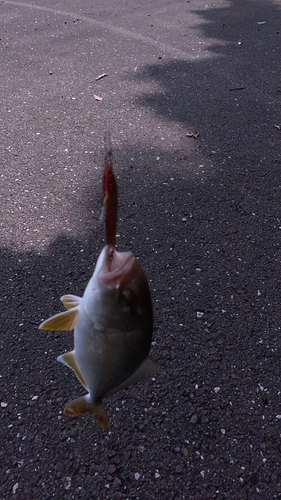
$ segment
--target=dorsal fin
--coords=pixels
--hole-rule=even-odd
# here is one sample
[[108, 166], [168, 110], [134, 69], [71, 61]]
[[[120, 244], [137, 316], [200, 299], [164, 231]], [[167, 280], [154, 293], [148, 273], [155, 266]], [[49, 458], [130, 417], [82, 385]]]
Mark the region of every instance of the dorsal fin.
[[70, 295], [65, 295], [60, 298], [60, 299], [65, 307], [68, 310], [74, 307], [78, 307], [80, 304], [82, 299], [79, 297], [74, 295], [68, 294]]

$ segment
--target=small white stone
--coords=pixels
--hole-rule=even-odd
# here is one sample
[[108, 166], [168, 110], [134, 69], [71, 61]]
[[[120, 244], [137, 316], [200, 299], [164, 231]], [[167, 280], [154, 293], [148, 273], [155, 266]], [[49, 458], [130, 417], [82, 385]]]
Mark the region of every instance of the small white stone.
[[160, 475], [157, 471], [155, 474], [155, 478], [159, 478], [160, 476]]
[[142, 476], [138, 473], [134, 473], [136, 474], [134, 476], [136, 480], [137, 480]]
[[197, 318], [201, 318], [204, 314], [203, 312], [197, 311]]
[[226, 431], [225, 430], [225, 429], [221, 429], [221, 432], [224, 436]]
[[17, 483], [13, 486], [12, 493], [15, 494], [17, 489], [18, 489], [19, 485], [19, 483]]
[[3, 402], [1, 402], [1, 407], [3, 408], [7, 407], [7, 403]]
[[71, 477], [66, 477], [66, 482], [67, 482], [65, 487], [66, 491], [68, 489], [70, 489], [71, 485]]
[[215, 387], [214, 390], [215, 393], [218, 393], [220, 391], [220, 387]]

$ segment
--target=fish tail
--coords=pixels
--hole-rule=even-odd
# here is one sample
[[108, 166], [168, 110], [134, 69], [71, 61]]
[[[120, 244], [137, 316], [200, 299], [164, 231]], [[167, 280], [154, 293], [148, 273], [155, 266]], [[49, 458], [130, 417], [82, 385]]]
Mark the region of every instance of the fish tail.
[[64, 414], [70, 416], [75, 416], [86, 413], [90, 413], [105, 431], [108, 427], [108, 417], [105, 409], [102, 403], [98, 404], [89, 402], [89, 396], [83, 396], [76, 399], [67, 404], [64, 410]]

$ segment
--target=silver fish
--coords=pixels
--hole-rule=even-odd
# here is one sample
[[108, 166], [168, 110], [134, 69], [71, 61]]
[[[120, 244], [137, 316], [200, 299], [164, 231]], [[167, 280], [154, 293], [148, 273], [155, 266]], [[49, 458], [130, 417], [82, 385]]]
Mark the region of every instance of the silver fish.
[[132, 253], [128, 252], [119, 253], [113, 245], [106, 245], [100, 255], [93, 275], [87, 286], [82, 298], [72, 295], [65, 295], [61, 299], [67, 311], [58, 314], [43, 322], [39, 328], [49, 330], [74, 330], [74, 350], [56, 358], [74, 370], [79, 380], [89, 393], [67, 404], [64, 410], [65, 415], [91, 414], [105, 430], [108, 426], [108, 416], [102, 403], [102, 399], [138, 381], [142, 380], [144, 376], [157, 373], [160, 369], [148, 356], [152, 340], [153, 322], [152, 306], [149, 288], [145, 274]]

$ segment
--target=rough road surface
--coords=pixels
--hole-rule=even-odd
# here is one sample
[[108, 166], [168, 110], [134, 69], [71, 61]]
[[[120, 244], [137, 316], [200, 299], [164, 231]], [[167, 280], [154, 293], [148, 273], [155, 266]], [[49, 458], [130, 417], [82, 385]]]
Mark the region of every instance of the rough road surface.
[[[280, 50], [281, 1], [235, 0], [118, 0], [102, 2], [95, 0], [36, 0], [32, 2], [0, 1], [0, 67], [1, 259], [1, 395], [0, 498], [16, 500], [51, 499], [205, 500], [209, 499], [266, 500], [281, 499], [281, 348], [280, 313], [281, 89]], [[164, 372], [104, 401], [110, 418], [110, 432], [103, 432], [89, 416], [71, 419], [62, 415], [63, 406], [84, 391], [73, 374], [55, 360], [58, 355], [73, 347], [73, 333], [37, 331], [41, 321], [63, 309], [58, 298], [65, 293], [82, 294], [104, 243], [104, 228], [99, 222], [102, 192], [104, 131], [108, 123], [111, 129], [115, 171], [119, 186], [118, 249], [134, 251], [148, 276], [152, 292], [155, 329], [152, 356]], [[185, 134], [200, 132], [196, 139]]]

